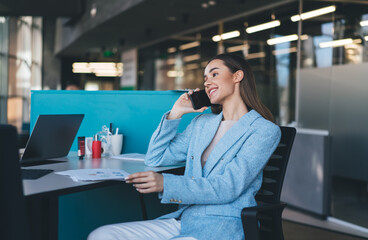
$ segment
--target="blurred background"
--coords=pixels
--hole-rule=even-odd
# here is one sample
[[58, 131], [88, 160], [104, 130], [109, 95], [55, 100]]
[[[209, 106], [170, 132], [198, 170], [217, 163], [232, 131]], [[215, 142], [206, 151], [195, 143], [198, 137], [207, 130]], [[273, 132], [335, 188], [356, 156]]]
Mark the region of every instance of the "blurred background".
[[[368, 103], [368, 1], [364, 0], [136, 0], [11, 0], [0, 0], [0, 123], [8, 123], [17, 126], [24, 146], [29, 134], [30, 102], [31, 90], [146, 90], [172, 90], [203, 87], [203, 72], [208, 60], [220, 53], [232, 53], [245, 57], [253, 68], [260, 97], [274, 115], [277, 124], [295, 126], [311, 135], [325, 136], [323, 162], [311, 158], [311, 172], [299, 170], [306, 180], [312, 174], [318, 184], [311, 187], [316, 192], [323, 187], [322, 211], [304, 207], [303, 203], [293, 202], [293, 192], [287, 193], [290, 207], [323, 220], [331, 219], [368, 235], [368, 129], [365, 125], [368, 121], [367, 101]], [[313, 199], [313, 193], [304, 190], [306, 195]], [[293, 188], [299, 188], [296, 181]]]

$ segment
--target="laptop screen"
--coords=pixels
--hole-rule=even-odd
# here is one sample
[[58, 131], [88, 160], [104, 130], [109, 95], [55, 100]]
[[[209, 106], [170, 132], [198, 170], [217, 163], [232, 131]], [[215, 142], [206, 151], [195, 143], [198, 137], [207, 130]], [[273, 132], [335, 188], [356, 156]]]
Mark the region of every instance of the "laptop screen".
[[46, 160], [52, 158], [64, 157], [69, 153], [70, 149], [84, 117], [84, 114], [58, 114], [54, 115], [39, 115], [24, 151], [21, 163], [29, 161]]

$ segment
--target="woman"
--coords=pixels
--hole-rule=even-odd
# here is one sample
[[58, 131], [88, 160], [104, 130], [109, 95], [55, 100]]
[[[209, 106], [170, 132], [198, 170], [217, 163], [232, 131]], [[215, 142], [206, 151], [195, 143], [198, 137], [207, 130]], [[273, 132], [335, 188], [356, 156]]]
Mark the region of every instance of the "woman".
[[145, 163], [150, 166], [171, 165], [186, 161], [186, 167], [184, 176], [146, 172], [135, 173], [128, 176], [127, 183], [132, 183], [139, 193], [147, 193], [158, 192], [162, 203], [170, 203], [179, 204], [179, 210], [161, 217], [155, 220], [109, 225], [98, 229], [91, 233], [90, 239], [194, 239], [202, 240], [217, 239], [244, 239], [242, 225], [240, 216], [242, 208], [257, 205], [254, 197], [262, 184], [262, 170], [278, 144], [280, 139], [280, 128], [272, 123], [272, 116], [269, 110], [262, 104], [257, 95], [254, 77], [249, 65], [243, 58], [233, 55], [221, 54], [209, 61], [204, 74], [204, 84], [205, 90], [213, 105], [211, 114], [202, 114], [194, 118], [190, 124], [183, 133], [176, 133], [181, 117], [185, 114], [195, 112], [203, 112], [207, 107], [194, 111], [188, 96], [193, 92], [184, 93], [175, 103], [171, 111], [164, 115], [157, 129], [152, 136], [146, 156]]

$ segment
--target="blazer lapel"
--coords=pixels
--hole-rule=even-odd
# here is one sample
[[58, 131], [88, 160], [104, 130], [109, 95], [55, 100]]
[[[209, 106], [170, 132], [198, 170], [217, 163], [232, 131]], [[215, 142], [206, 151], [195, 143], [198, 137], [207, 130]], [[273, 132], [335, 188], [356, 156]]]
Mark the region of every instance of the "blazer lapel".
[[223, 115], [222, 112], [209, 121], [205, 122], [203, 128], [203, 132], [200, 133], [200, 136], [197, 142], [197, 146], [195, 152], [196, 156], [194, 157], [199, 160], [193, 162], [193, 166], [194, 176], [198, 177], [202, 177], [202, 171], [201, 158], [203, 153], [208, 146], [211, 142], [215, 135], [220, 124], [222, 120]]
[[[206, 177], [210, 173], [217, 163], [228, 150], [246, 133], [250, 126], [252, 122], [261, 116], [259, 113], [254, 110], [247, 113], [239, 119], [239, 121], [232, 126], [225, 134], [216, 145], [213, 149], [209, 156], [203, 169], [203, 176]], [[214, 134], [210, 140], [210, 143], [214, 136]]]

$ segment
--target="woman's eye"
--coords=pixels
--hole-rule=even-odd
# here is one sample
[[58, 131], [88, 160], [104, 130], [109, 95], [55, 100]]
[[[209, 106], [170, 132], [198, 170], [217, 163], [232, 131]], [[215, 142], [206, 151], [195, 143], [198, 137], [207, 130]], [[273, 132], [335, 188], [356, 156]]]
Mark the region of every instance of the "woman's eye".
[[216, 77], [218, 74], [219, 73], [213, 73], [213, 77]]

